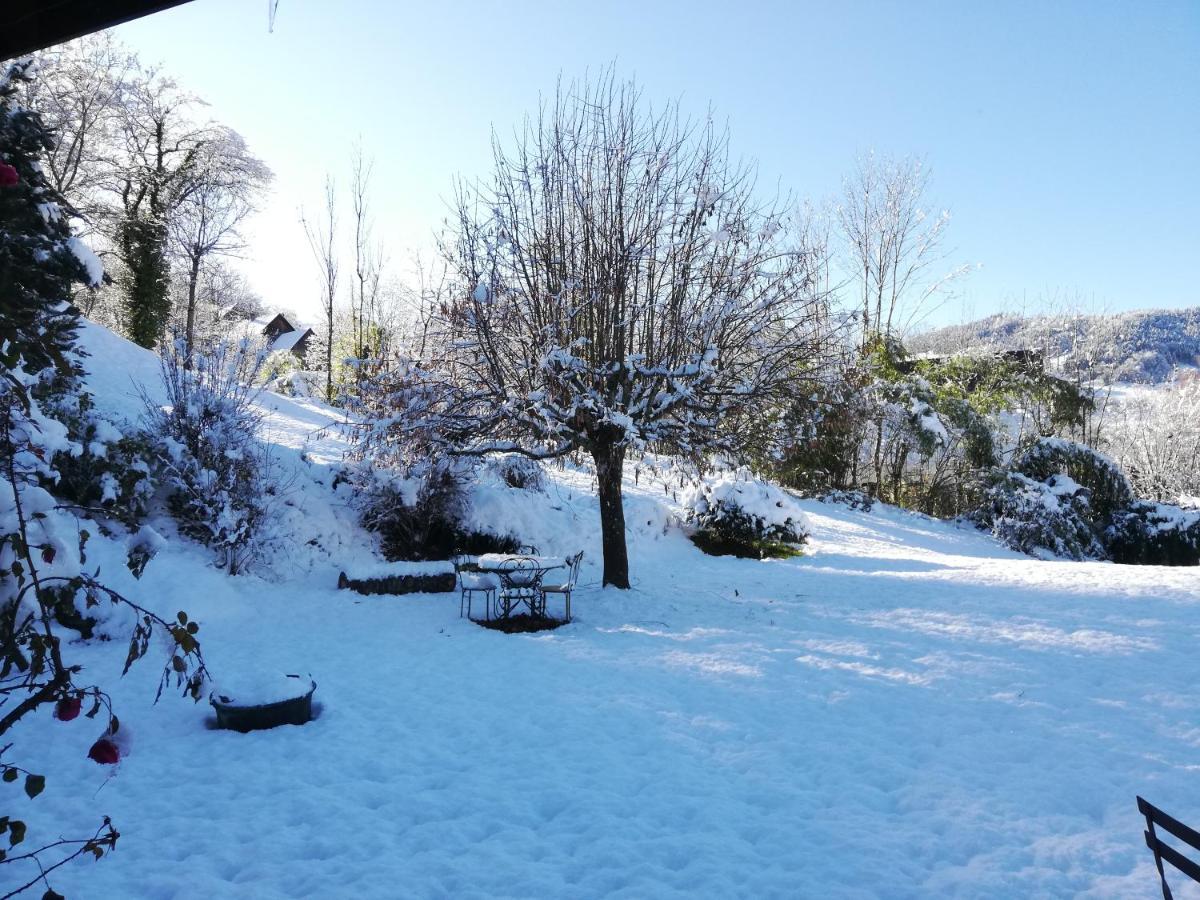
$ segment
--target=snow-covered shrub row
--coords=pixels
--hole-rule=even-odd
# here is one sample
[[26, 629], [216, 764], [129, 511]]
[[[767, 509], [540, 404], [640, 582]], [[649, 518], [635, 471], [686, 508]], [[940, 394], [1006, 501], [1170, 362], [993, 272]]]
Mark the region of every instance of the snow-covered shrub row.
[[1043, 482], [1020, 473], [996, 470], [988, 477], [980, 505], [970, 517], [1010, 548], [1035, 556], [1053, 556], [1075, 560], [1107, 558], [1092, 522], [1093, 511], [1090, 506], [1088, 491], [1067, 475], [1053, 475]]
[[729, 553], [741, 548], [751, 555], [760, 555], [766, 544], [802, 544], [807, 538], [807, 523], [803, 513], [790, 495], [771, 483], [753, 477], [743, 469], [700, 481], [681, 497], [687, 522], [701, 539], [701, 545], [707, 544], [714, 548], [727, 547]]
[[1110, 557], [1114, 562], [1151, 565], [1200, 565], [1200, 509], [1184, 509], [1171, 505], [1139, 500], [1117, 514], [1105, 532], [1105, 541]]
[[147, 401], [148, 434], [154, 443], [157, 473], [168, 494], [168, 504], [182, 532], [213, 548], [230, 573], [238, 573], [263, 548], [271, 496], [279, 491], [272, 481], [272, 465], [267, 446], [260, 438], [261, 415], [252, 404], [259, 390], [252, 385], [262, 356], [246, 341], [218, 344], [207, 352], [195, 352], [188, 358], [182, 340], [164, 342], [160, 363], [168, 405]]
[[1044, 438], [1033, 445], [1019, 460], [1014, 471], [992, 470], [980, 505], [972, 515], [973, 520], [1012, 548], [1035, 555], [1048, 554], [1073, 559], [1110, 559], [1115, 562], [1157, 565], [1200, 565], [1200, 512], [1137, 499], [1121, 468], [1103, 454], [1082, 445], [1060, 439]]

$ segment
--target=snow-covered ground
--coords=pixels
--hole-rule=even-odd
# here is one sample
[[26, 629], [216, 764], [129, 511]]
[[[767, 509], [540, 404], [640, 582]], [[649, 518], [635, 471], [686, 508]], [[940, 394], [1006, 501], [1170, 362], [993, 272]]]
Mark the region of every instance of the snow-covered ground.
[[[879, 506], [870, 514], [804, 501], [813, 537], [804, 558], [762, 562], [703, 556], [670, 524], [675, 502], [659, 480], [644, 475], [626, 485], [633, 591], [600, 589], [598, 515], [586, 471], [552, 471], [546, 494], [481, 488], [473, 514], [481, 521], [510, 523], [545, 552], [587, 551], [572, 625], [536, 635], [504, 636], [459, 619], [457, 594], [367, 597], [335, 590], [337, 570], [380, 565], [327, 476], [343, 445], [321, 404], [265, 395], [271, 434], [294, 477], [289, 513], [302, 547], [264, 576], [225, 577], [196, 546], [175, 538], [135, 583], [113, 555], [102, 573], [115, 587], [168, 614], [182, 608], [203, 625], [199, 636], [214, 676], [303, 671], [316, 679], [319, 717], [309, 725], [241, 735], [212, 729], [212, 709], [170, 696], [152, 707], [156, 662], [148, 658], [120, 681], [123, 646], [98, 642], [71, 649], [92, 676], [113, 688], [127, 755], [114, 770], [85, 758], [98, 726], [82, 718], [63, 724], [46, 716], [21, 726], [16, 746], [40, 746], [38, 764], [49, 776], [44, 795], [18, 805], [33, 834], [88, 832], [107, 813], [122, 833], [115, 855], [61, 869], [54, 886], [76, 897], [674, 897], [1159, 896], [1134, 799], [1139, 792], [1195, 826], [1200, 823], [1200, 698], [1197, 694], [1200, 580], [1196, 570], [1030, 560], [970, 531]], [[97, 328], [88, 328], [94, 391], [114, 413], [136, 409], [134, 380], [156, 378], [154, 358]]]

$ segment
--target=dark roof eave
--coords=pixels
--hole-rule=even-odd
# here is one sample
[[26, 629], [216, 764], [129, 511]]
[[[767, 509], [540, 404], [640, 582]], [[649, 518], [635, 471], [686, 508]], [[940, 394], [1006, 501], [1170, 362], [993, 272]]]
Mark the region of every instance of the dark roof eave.
[[157, 12], [186, 3], [191, 0], [5, 0], [4, 12], [0, 14], [0, 60], [8, 60]]

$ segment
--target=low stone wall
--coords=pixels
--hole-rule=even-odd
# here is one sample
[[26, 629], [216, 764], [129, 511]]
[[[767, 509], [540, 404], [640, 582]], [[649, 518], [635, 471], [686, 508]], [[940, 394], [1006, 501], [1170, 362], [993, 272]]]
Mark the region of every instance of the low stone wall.
[[455, 589], [456, 577], [453, 572], [430, 574], [402, 574], [362, 579], [351, 579], [344, 572], [339, 576], [338, 589], [349, 589], [364, 595], [395, 595], [415, 593], [431, 593], [450, 592]]

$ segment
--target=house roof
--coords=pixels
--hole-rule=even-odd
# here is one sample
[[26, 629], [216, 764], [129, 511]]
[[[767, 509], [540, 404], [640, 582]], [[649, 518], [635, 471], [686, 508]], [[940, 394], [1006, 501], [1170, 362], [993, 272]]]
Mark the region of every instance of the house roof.
[[281, 333], [273, 342], [271, 346], [271, 351], [289, 351], [295, 348], [300, 342], [313, 333], [311, 328], [300, 328]]
[[256, 324], [262, 323], [264, 332], [273, 325], [278, 324], [281, 326], [278, 331], [289, 331], [293, 330], [297, 327], [282, 313], [278, 313], [270, 316], [265, 315], [254, 320]]
[[4, 12], [0, 16], [0, 60], [10, 59], [153, 13], [183, 4], [190, 0], [4, 0]]

